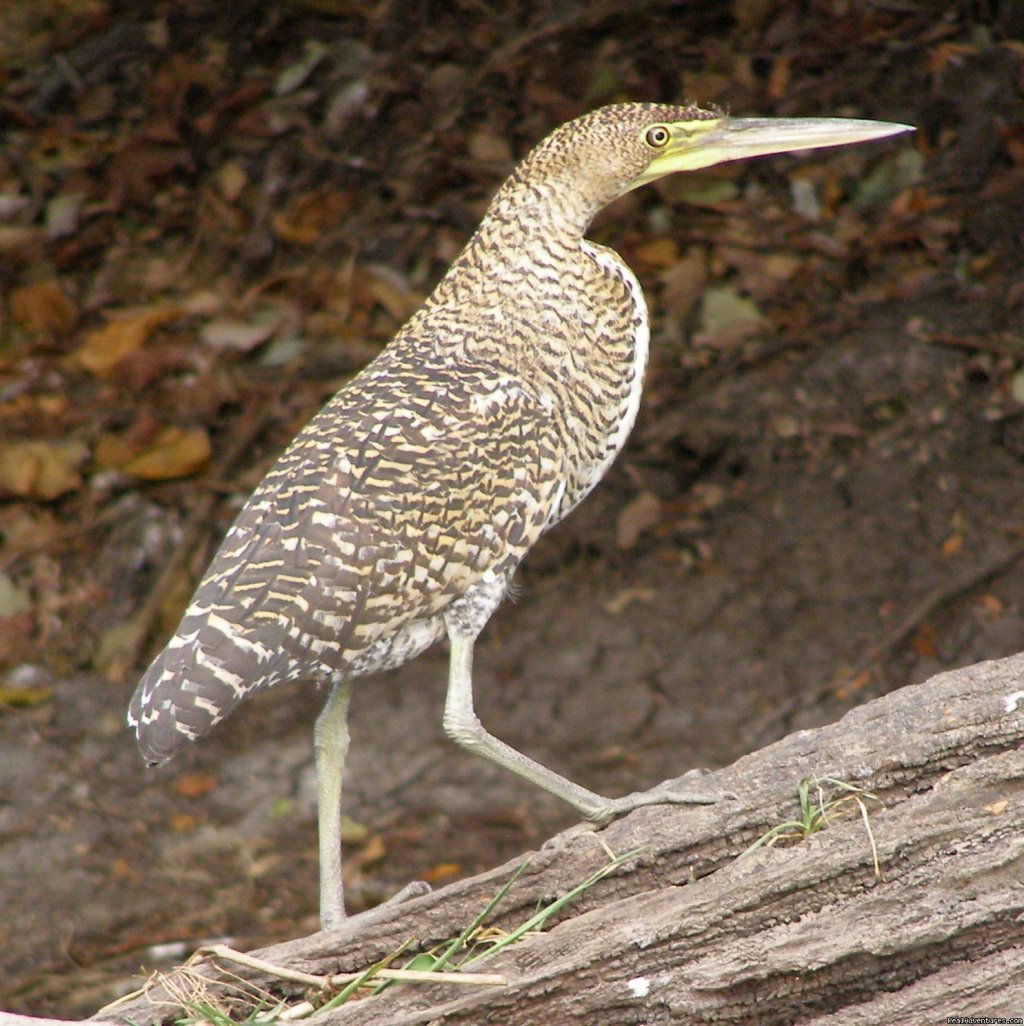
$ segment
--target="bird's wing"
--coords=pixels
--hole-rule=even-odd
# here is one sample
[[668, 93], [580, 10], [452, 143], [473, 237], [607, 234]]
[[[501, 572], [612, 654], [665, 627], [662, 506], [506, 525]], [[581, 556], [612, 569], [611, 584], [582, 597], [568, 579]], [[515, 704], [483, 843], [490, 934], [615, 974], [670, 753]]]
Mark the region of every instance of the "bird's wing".
[[549, 520], [558, 500], [561, 467], [551, 418], [542, 401], [498, 368], [441, 365], [408, 368], [398, 395], [393, 374], [372, 367], [339, 393], [292, 443], [244, 506], [201, 582], [178, 631], [141, 681], [129, 714], [149, 759], [159, 762], [184, 743], [203, 734], [248, 694], [281, 681], [303, 677], [327, 680], [397, 664], [390, 642], [417, 623], [424, 625], [426, 645], [441, 629], [441, 611], [490, 571], [507, 578]]

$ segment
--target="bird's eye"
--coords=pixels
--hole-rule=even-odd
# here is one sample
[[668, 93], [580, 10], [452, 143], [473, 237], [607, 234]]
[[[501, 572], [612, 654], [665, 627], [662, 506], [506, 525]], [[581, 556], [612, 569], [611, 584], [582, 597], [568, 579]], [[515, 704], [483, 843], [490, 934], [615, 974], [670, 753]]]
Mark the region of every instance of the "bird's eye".
[[654, 148], [662, 148], [669, 142], [670, 134], [668, 128], [662, 125], [655, 125], [647, 130], [644, 137], [647, 144]]

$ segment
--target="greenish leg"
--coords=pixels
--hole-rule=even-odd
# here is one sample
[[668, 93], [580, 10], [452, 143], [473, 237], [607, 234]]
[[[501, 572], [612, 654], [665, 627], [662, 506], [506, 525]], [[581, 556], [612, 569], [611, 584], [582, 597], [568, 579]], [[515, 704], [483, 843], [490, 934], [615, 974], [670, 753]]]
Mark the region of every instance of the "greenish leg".
[[344, 768], [349, 744], [347, 717], [351, 688], [351, 681], [344, 681], [332, 687], [325, 705], [316, 722], [314, 733], [314, 748], [318, 781], [319, 853], [320, 881], [320, 926], [322, 931], [336, 931], [346, 926], [363, 928], [382, 916], [394, 905], [431, 891], [429, 885], [421, 881], [412, 881], [381, 905], [347, 918], [344, 902], [341, 841], [341, 800]]
[[333, 686], [326, 703], [316, 722], [314, 734], [314, 747], [318, 785], [319, 862], [320, 872], [320, 925], [322, 930], [338, 929], [345, 921], [341, 852], [341, 800], [343, 773], [349, 742], [347, 719], [351, 682], [345, 681]]
[[474, 712], [472, 689], [472, 669], [474, 638], [459, 634], [449, 629], [451, 648], [449, 681], [444, 716], [444, 730], [459, 744], [530, 781], [574, 807], [587, 821], [603, 825], [617, 817], [642, 806], [667, 803], [710, 804], [732, 796], [724, 792], [685, 784], [681, 781], [669, 781], [646, 792], [638, 792], [615, 799], [606, 798], [579, 785], [536, 762], [487, 732]]

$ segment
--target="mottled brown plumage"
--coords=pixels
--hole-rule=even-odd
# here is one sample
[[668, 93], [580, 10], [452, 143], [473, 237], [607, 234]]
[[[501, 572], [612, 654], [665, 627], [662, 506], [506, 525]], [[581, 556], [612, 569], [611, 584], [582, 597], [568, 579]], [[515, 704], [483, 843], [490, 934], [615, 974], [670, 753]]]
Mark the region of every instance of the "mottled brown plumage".
[[[444, 634], [443, 609], [488, 574], [507, 580], [533, 541], [577, 504], [602, 475], [631, 428], [646, 357], [647, 317], [640, 288], [615, 253], [580, 243], [588, 222], [646, 163], [635, 158], [611, 177], [599, 158], [608, 130], [637, 134], [634, 108], [610, 108], [556, 132], [524, 162], [498, 193], [477, 232], [430, 298], [377, 359], [334, 398], [294, 441], [242, 510], [194, 597], [178, 633], [141, 683], [132, 707], [145, 757], [159, 762], [215, 725], [244, 695], [287, 679], [306, 677], [325, 683], [398, 665]], [[645, 117], [657, 122], [679, 114], [675, 108], [650, 108]], [[585, 188], [591, 165], [595, 188]]]
[[[471, 648], [531, 544], [577, 505], [598, 482], [624, 443], [637, 415], [649, 339], [647, 311], [639, 284], [618, 255], [583, 238], [592, 217], [612, 199], [665, 173], [763, 152], [799, 149], [889, 134], [895, 127], [863, 122], [736, 122], [697, 108], [630, 104], [603, 108], [557, 129], [528, 156], [499, 190], [476, 233], [427, 301], [376, 360], [331, 400], [291, 444], [242, 509], [184, 615], [180, 628], [140, 682], [128, 713], [146, 760], [156, 764], [205, 733], [248, 694], [286, 680], [305, 679], [332, 686], [332, 699], [318, 725], [317, 750], [321, 761], [321, 861], [335, 859], [336, 830], [324, 817], [336, 815], [344, 748], [344, 714], [350, 678], [399, 665], [447, 634], [452, 643], [452, 675], [444, 724], [453, 737], [570, 801], [586, 816], [597, 821], [651, 800], [702, 800], [688, 791], [605, 800], [529, 760], [485, 733], [472, 711]], [[322, 867], [322, 891], [323, 925], [337, 925], [341, 917], [340, 871]], [[766, 127], [817, 125], [818, 135], [765, 142]]]

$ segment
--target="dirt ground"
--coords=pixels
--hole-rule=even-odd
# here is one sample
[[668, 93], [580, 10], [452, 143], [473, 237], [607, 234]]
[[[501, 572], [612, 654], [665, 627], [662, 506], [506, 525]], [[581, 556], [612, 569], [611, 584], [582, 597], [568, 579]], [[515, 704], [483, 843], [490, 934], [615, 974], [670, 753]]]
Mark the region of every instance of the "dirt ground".
[[[773, 158], [643, 190], [604, 213], [592, 233], [627, 256], [644, 283], [655, 320], [652, 362], [641, 419], [625, 453], [585, 506], [538, 545], [477, 649], [478, 713], [497, 735], [600, 792], [619, 794], [699, 766], [719, 766], [792, 730], [833, 720], [853, 704], [947, 668], [1024, 649], [1024, 9], [1012, 1], [888, 4], [741, 2], [549, 5], [411, 4], [326, 0], [278, 3], [54, 1], [4, 5], [0, 26], [0, 638], [0, 1008], [38, 1014], [85, 1015], [129, 987], [133, 973], [177, 962], [203, 939], [229, 937], [242, 947], [306, 933], [316, 927], [315, 789], [310, 730], [322, 696], [300, 685], [262, 695], [166, 769], [145, 771], [122, 717], [144, 660], [160, 647], [232, 513], [294, 431], [412, 312], [466, 238], [511, 162], [558, 122], [612, 99], [698, 100], [744, 114], [861, 116], [914, 124], [915, 137], [799, 159]], [[441, 733], [446, 653], [439, 647], [398, 671], [359, 684], [345, 794], [349, 906], [371, 905], [413, 877], [441, 885], [531, 848], [574, 819], [557, 801], [456, 749]]]

